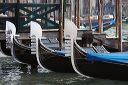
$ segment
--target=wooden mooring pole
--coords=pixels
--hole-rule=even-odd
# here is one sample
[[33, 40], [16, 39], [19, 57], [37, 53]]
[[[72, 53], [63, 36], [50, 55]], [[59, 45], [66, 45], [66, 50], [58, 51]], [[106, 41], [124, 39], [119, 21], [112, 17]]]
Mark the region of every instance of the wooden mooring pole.
[[101, 33], [103, 32], [103, 18], [102, 20], [103, 14], [104, 4], [104, 0], [98, 0], [98, 8], [99, 12], [98, 13], [98, 19], [99, 25], [98, 32]]
[[92, 23], [90, 15], [91, 16], [92, 16], [91, 9], [92, 9], [91, 2], [92, 4], [92, 0], [89, 0], [89, 13], [88, 17], [89, 21], [89, 27], [91, 31], [92, 29]]
[[80, 0], [77, 0], [77, 27], [80, 28]]
[[116, 4], [118, 4], [117, 0], [115, 0], [115, 12], [116, 24], [116, 32], [115, 36], [118, 37], [119, 33], [119, 29], [118, 24], [119, 23], [118, 20], [118, 5]]
[[61, 0], [60, 2], [61, 6], [59, 12], [59, 45], [61, 49], [63, 46], [63, 21], [64, 15], [63, 17], [64, 9], [63, 11], [64, 7], [64, 0]]
[[77, 19], [76, 14], [77, 16], [76, 6], [77, 8], [76, 3], [77, 5], [77, 0], [75, 0], [74, 4], [75, 2], [74, 13], [74, 20], [75, 26], [77, 24], [76, 19]]
[[117, 20], [116, 23], [116, 27], [118, 27], [117, 30], [119, 30], [118, 37], [118, 47], [119, 51], [122, 51], [122, 0], [116, 0], [116, 6], [117, 8], [116, 9], [117, 13], [116, 11], [117, 15], [116, 13]]

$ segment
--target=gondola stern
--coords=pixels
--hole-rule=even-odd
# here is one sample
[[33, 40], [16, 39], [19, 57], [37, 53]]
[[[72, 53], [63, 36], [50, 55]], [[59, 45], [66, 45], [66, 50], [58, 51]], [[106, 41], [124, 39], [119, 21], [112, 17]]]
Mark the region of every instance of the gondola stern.
[[78, 45], [77, 44], [75, 39], [73, 39], [72, 42], [72, 47], [71, 45], [72, 49], [71, 60], [72, 66], [75, 72], [80, 75], [87, 78], [92, 78], [89, 76], [85, 75], [81, 72], [80, 71], [76, 61], [77, 58], [75, 54], [75, 49], [74, 51], [75, 47], [76, 46], [80, 46]]
[[36, 58], [38, 63], [41, 68], [45, 69], [47, 68], [43, 68], [45, 67], [41, 64], [40, 59], [40, 57], [43, 57], [41, 56], [40, 55], [39, 50], [40, 50], [39, 45], [39, 43], [41, 43], [42, 32], [42, 28], [41, 27], [37, 22], [31, 21], [30, 24], [30, 30], [31, 44], [31, 54], [36, 54]]

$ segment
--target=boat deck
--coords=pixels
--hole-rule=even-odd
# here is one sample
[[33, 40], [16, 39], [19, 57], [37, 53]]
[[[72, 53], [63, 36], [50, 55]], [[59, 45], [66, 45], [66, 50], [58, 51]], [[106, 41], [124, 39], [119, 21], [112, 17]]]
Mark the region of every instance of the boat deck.
[[59, 40], [58, 42], [57, 38], [44, 38], [46, 39], [41, 39], [41, 40], [45, 46], [55, 50], [60, 50], [59, 44]]
[[94, 50], [99, 53], [110, 53], [103, 47], [105, 46], [93, 46]]

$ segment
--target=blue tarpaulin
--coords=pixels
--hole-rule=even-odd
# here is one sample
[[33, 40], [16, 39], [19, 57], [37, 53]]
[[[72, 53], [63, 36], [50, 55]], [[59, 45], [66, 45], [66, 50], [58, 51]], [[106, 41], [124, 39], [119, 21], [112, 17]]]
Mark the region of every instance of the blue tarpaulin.
[[55, 54], [61, 56], [65, 56], [65, 51], [54, 51]]
[[124, 63], [128, 63], [128, 52], [115, 52], [113, 53], [87, 53], [87, 56], [86, 56], [88, 60], [102, 61], [106, 61], [117, 62]]

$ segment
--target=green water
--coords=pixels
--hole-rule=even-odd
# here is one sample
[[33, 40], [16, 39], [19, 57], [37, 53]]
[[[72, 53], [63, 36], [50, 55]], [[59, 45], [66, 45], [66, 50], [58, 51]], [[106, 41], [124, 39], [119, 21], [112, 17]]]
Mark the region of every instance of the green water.
[[47, 70], [41, 69], [43, 68], [38, 67], [37, 71], [33, 70], [31, 71], [29, 66], [25, 67], [24, 65], [24, 67], [20, 64], [15, 61], [14, 60], [12, 57], [2, 57], [1, 55], [0, 62], [0, 85], [128, 85], [128, 82], [126, 81], [107, 80], [101, 79], [91, 78], [87, 78], [77, 75], [79, 74], [73, 73], [61, 73], [51, 72]]

